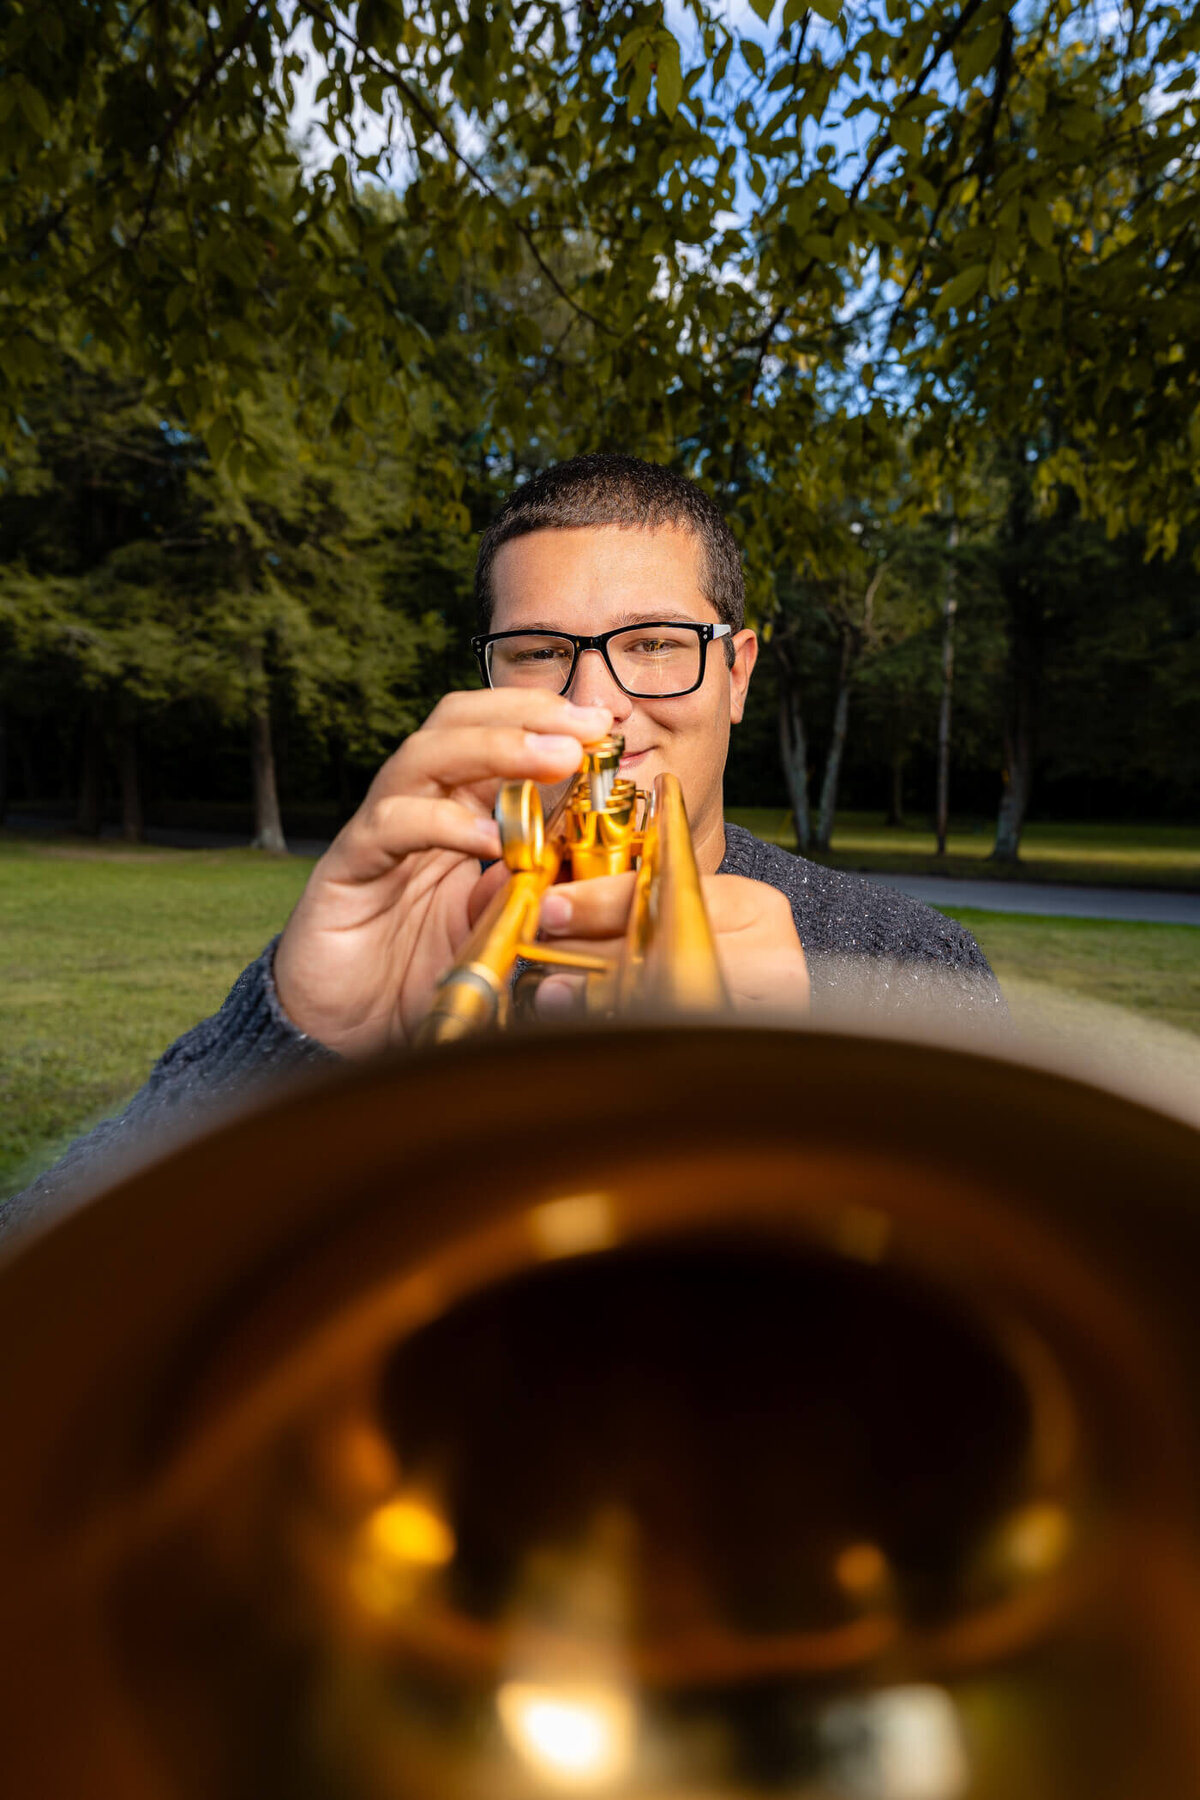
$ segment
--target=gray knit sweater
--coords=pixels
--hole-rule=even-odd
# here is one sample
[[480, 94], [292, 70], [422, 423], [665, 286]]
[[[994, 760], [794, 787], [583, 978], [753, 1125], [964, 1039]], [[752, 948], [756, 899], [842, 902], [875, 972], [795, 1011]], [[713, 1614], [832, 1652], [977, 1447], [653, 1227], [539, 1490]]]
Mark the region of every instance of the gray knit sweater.
[[[841, 1001], [878, 1012], [935, 1001], [960, 1013], [995, 1018], [1006, 1010], [990, 967], [971, 934], [937, 911], [863, 877], [823, 868], [758, 839], [741, 827], [726, 825], [726, 853], [720, 872], [759, 880], [786, 893], [809, 964], [815, 1015], [829, 1015]], [[168, 1049], [122, 1114], [105, 1121], [75, 1143], [53, 1168], [0, 1210], [0, 1237], [69, 1207], [76, 1198], [149, 1147], [300, 1068], [338, 1061], [336, 1053], [297, 1030], [279, 1005], [272, 974], [275, 940], [239, 977], [219, 1011], [187, 1032]]]

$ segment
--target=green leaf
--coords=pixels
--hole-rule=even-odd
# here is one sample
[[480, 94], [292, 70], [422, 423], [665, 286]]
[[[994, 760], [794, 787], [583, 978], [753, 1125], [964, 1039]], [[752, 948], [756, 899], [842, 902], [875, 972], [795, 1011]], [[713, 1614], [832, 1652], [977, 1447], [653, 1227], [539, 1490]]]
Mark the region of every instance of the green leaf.
[[841, 0], [811, 0], [811, 10], [830, 23], [836, 23], [841, 16], [842, 8]]
[[1043, 250], [1050, 249], [1054, 236], [1053, 221], [1048, 207], [1043, 202], [1031, 202], [1026, 210], [1026, 217], [1029, 230], [1036, 244]]
[[655, 38], [654, 47], [657, 65], [656, 72], [656, 90], [659, 110], [669, 119], [674, 119], [682, 94], [682, 78], [679, 47], [673, 36], [665, 31]]
[[617, 68], [623, 68], [632, 60], [645, 44], [650, 35], [650, 28], [645, 25], [640, 25], [631, 30], [622, 40], [617, 52]]
[[225, 459], [233, 443], [234, 433], [232, 424], [227, 416], [220, 416], [213, 423], [205, 434], [206, 447], [214, 464], [219, 466]]
[[978, 264], [960, 272], [942, 288], [938, 302], [938, 310], [965, 306], [984, 286], [988, 272], [986, 264]]
[[889, 122], [889, 131], [892, 138], [903, 150], [913, 154], [919, 154], [924, 144], [924, 129], [921, 120], [904, 116], [895, 116]]
[[50, 137], [52, 130], [51, 114], [42, 93], [28, 82], [20, 81], [17, 85], [17, 102], [29, 126], [37, 136], [43, 139]]
[[389, 91], [390, 83], [388, 77], [378, 72], [372, 72], [362, 83], [360, 93], [363, 102], [371, 111], [382, 112], [385, 95]]
[[956, 57], [959, 79], [964, 87], [969, 86], [992, 66], [999, 52], [1003, 27], [1003, 19], [998, 18], [982, 27], [976, 35], [968, 40]]
[[755, 40], [743, 37], [740, 41], [740, 48], [742, 56], [750, 70], [756, 77], [761, 79], [765, 71], [765, 55], [763, 49]]
[[644, 44], [636, 54], [633, 76], [628, 92], [630, 115], [640, 115], [648, 98], [652, 76], [652, 59], [649, 47]]
[[178, 322], [182, 314], [189, 304], [192, 298], [191, 290], [186, 283], [182, 283], [171, 291], [166, 302], [165, 313], [168, 326], [173, 328]]
[[774, 6], [774, 0], [751, 0], [751, 7], [764, 24], [768, 23]]

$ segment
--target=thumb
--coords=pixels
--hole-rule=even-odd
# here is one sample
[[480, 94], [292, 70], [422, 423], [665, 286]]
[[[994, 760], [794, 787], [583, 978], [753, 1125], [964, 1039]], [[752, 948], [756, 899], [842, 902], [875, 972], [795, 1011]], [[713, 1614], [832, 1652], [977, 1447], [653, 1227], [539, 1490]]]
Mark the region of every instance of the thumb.
[[468, 896], [467, 911], [470, 927], [474, 926], [490, 902], [508, 878], [509, 871], [502, 859], [494, 862], [484, 871]]

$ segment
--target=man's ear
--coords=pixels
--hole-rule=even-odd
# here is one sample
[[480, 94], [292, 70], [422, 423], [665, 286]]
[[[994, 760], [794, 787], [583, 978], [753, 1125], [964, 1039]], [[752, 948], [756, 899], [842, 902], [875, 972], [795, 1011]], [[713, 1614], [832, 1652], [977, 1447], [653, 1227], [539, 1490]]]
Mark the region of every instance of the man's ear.
[[744, 713], [746, 698], [751, 676], [758, 658], [758, 641], [756, 633], [749, 629], [745, 629], [732, 636], [731, 642], [734, 648], [734, 660], [729, 670], [730, 688], [730, 719], [733, 724], [740, 723]]

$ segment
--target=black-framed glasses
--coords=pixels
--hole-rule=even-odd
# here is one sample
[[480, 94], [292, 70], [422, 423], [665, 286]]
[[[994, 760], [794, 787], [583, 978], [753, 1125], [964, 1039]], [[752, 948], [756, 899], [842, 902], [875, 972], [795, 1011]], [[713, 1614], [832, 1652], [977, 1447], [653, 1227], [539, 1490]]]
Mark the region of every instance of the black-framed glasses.
[[484, 634], [470, 640], [485, 682], [491, 688], [534, 687], [562, 694], [570, 688], [582, 652], [595, 650], [602, 656], [611, 676], [627, 695], [634, 698], [671, 698], [694, 692], [703, 682], [708, 644], [732, 634], [731, 624], [702, 624], [667, 620], [646, 622], [589, 637], [558, 631], [523, 630]]

